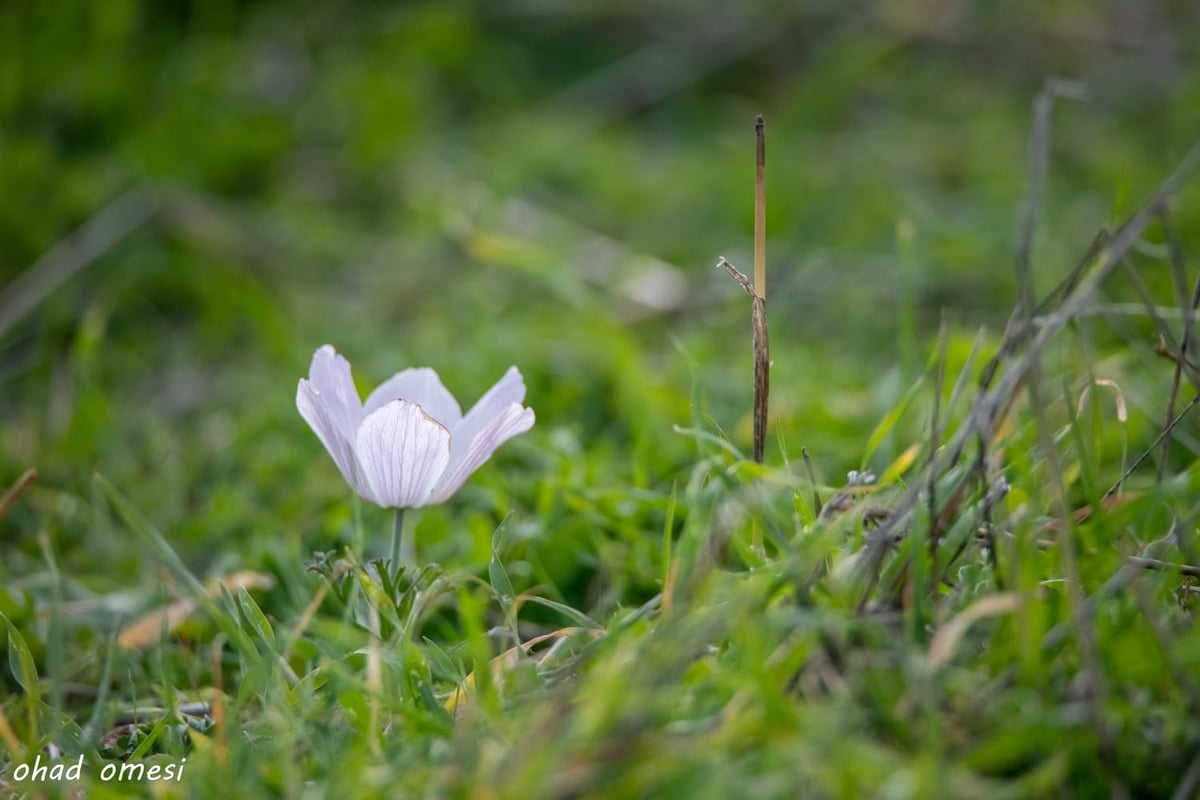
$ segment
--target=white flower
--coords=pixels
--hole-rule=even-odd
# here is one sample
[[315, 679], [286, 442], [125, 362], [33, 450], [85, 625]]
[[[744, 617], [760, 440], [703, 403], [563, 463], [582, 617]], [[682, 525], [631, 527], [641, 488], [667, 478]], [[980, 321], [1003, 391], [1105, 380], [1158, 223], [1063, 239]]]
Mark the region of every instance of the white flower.
[[406, 368], [383, 383], [362, 403], [353, 382], [349, 362], [326, 344], [313, 357], [308, 378], [298, 381], [297, 408], [331, 454], [344, 478], [364, 499], [385, 507], [417, 507], [444, 502], [508, 439], [533, 427], [534, 411], [521, 405], [526, 391], [521, 373], [513, 366], [465, 415], [432, 368]]

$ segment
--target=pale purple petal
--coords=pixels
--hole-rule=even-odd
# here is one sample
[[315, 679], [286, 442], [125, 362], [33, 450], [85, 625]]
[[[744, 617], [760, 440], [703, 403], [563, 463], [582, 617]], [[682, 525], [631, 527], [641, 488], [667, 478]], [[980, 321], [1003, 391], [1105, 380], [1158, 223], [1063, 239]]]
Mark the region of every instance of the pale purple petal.
[[516, 366], [511, 366], [498, 382], [491, 387], [467, 413], [458, 425], [450, 427], [452, 435], [452, 458], [465, 447], [468, 442], [491, 420], [499, 415], [510, 405], [514, 403], [520, 404], [524, 399], [526, 391], [522, 376]]
[[424, 411], [448, 429], [453, 429], [463, 417], [458, 403], [450, 392], [445, 388], [436, 372], [429, 368], [410, 368], [397, 373], [372, 392], [365, 403], [364, 410], [368, 415], [392, 400], [401, 399], [421, 406]]
[[315, 391], [318, 401], [344, 437], [352, 442], [356, 430], [364, 415], [361, 401], [354, 383], [349, 362], [329, 345], [324, 345], [316, 351], [311, 363], [308, 382]]
[[[513, 365], [474, 405], [457, 426], [451, 427], [451, 458], [446, 475], [435, 493], [441, 500], [453, 493], [491, 454], [491, 449], [480, 457], [476, 440], [504, 414], [513, 405], [519, 405], [525, 397], [526, 389], [520, 371]], [[505, 439], [528, 428], [509, 434]], [[445, 491], [452, 482], [454, 487]]]
[[[460, 438], [451, 440], [451, 459], [430, 498], [430, 503], [440, 503], [447, 499], [458, 490], [468, 477], [486, 461], [500, 445], [512, 437], [529, 430], [536, 419], [532, 409], [522, 407], [519, 402], [513, 402], [483, 422], [483, 425], [472, 432], [469, 438], [464, 436], [465, 422], [453, 435]], [[474, 408], [467, 418], [476, 412]], [[521, 397], [525, 393], [522, 386]]]
[[359, 427], [355, 442], [355, 449], [364, 485], [373, 496], [374, 502], [387, 507], [415, 507], [425, 505], [448, 463], [450, 454], [450, 435], [447, 429], [422, 410], [420, 406], [401, 400], [393, 400], [367, 416]]
[[533, 411], [520, 405], [526, 393], [522, 377], [514, 366], [465, 414], [432, 368], [407, 369], [394, 375], [371, 393], [364, 407], [355, 389], [348, 362], [327, 344], [314, 355], [308, 379], [298, 382], [297, 407], [335, 461], [344, 478], [363, 498], [383, 506], [416, 507], [446, 500], [506, 440], [529, 429], [534, 423]]
[[322, 400], [308, 380], [301, 379], [298, 384], [296, 403], [298, 411], [313, 430], [332, 457], [344, 478], [352, 487], [356, 487], [353, 446], [350, 440], [342, 435], [339, 425], [334, 422]]

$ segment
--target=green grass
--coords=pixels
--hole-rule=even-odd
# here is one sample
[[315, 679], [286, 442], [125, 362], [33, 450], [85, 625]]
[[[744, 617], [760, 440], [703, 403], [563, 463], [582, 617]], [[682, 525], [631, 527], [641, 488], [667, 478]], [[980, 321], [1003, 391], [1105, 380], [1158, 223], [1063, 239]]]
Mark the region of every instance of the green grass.
[[[1102, 228], [1119, 237], [1198, 137], [1197, 15], [1186, 2], [1133, 9], [1117, 3], [810, 4], [806, 7], [578, 3], [566, 12], [534, 4], [180, 4], [60, 2], [0, 7], [0, 393], [0, 490], [37, 469], [0, 517], [0, 795], [87, 796], [250, 797], [1194, 797], [1200, 784], [1200, 637], [1195, 630], [1200, 429], [1188, 414], [1159, 449], [1176, 367], [1154, 351], [1159, 333], [1177, 350], [1200, 253], [1200, 177], [1170, 186], [1167, 224], [1157, 217], [1082, 264], [1081, 289], [1055, 296]], [[387, 562], [392, 514], [356, 500], [293, 406], [296, 382], [326, 341], [350, 358], [363, 391], [405, 366], [429, 365], [469, 404], [513, 363], [525, 374], [536, 427], [508, 443], [446, 504], [405, 514], [422, 566], [396, 576]], [[764, 466], [751, 463], [750, 307], [716, 258], [750, 268], [754, 113], [767, 116], [772, 412]], [[1046, 138], [1034, 134], [1034, 100], [1052, 78], [1078, 82], [1088, 99], [1057, 99]], [[65, 767], [84, 758], [81, 782], [17, 782], [16, 769], [38, 757]], [[104, 765], [185, 766], [178, 782], [104, 782]], [[1017, 267], [1022, 207], [1038, 195], [1028, 284]], [[1009, 317], [1024, 288], [1045, 305], [1031, 335]], [[879, 482], [823, 515], [853, 470], [872, 470]], [[171, 626], [147, 614], [183, 603], [195, 607]], [[1182, 371], [1176, 413], [1195, 395], [1195, 370]], [[1028, 154], [1046, 150], [1045, 184], [1031, 176]], [[1100, 500], [1144, 452], [1111, 505]]]

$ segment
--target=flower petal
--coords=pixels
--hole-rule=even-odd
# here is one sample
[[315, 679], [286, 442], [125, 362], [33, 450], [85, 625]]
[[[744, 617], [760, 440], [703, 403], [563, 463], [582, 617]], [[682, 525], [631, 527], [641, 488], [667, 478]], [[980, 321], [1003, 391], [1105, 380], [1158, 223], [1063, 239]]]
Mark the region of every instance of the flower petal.
[[447, 429], [430, 416], [418, 405], [402, 400], [392, 400], [368, 415], [359, 427], [355, 442], [355, 450], [362, 473], [363, 482], [377, 504], [388, 507], [416, 507], [426, 504], [434, 487], [443, 474], [450, 457], [450, 435]]
[[329, 345], [324, 345], [316, 351], [311, 362], [308, 379], [301, 379], [298, 384], [296, 402], [298, 411], [314, 431], [334, 460], [343, 476], [352, 487], [358, 489], [353, 448], [354, 435], [362, 414], [361, 404], [351, 374], [350, 363]]
[[308, 380], [329, 417], [344, 437], [352, 442], [356, 430], [364, 415], [361, 401], [354, 383], [349, 362], [328, 343], [317, 350], [311, 362]]
[[342, 433], [342, 428], [331, 414], [330, 404], [326, 402], [326, 395], [320, 395], [309, 380], [301, 379], [298, 384], [296, 400], [297, 410], [310, 426], [333, 458], [340, 472], [352, 488], [360, 489], [355, 479], [356, 471], [352, 440]]
[[[521, 406], [519, 402], [513, 402], [484, 421], [482, 425], [466, 435], [467, 419], [451, 440], [451, 460], [428, 501], [432, 504], [443, 502], [456, 492], [471, 474], [490, 458], [493, 452], [507, 440], [530, 429], [534, 425], [535, 417], [533, 410]], [[482, 401], [468, 414], [468, 418], [482, 405]]]
[[451, 428], [452, 435], [461, 440], [471, 438], [487, 424], [488, 420], [498, 416], [512, 403], [521, 403], [524, 399], [526, 391], [522, 376], [517, 367], [512, 366], [506, 372], [473, 406], [458, 425]]
[[397, 373], [383, 383], [370, 394], [364, 406], [365, 411], [368, 415], [392, 400], [401, 399], [419, 405], [428, 414], [448, 429], [453, 429], [463, 417], [458, 402], [442, 383], [436, 371], [430, 368], [410, 368]]

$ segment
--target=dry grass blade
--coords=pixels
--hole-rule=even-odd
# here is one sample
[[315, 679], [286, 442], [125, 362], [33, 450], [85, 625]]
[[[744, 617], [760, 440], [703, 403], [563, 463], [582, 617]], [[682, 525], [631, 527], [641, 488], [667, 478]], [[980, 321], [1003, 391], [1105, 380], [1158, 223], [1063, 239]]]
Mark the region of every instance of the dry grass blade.
[[1013, 592], [1004, 592], [985, 596], [975, 602], [938, 629], [929, 646], [929, 666], [936, 671], [948, 663], [969, 628], [975, 621], [991, 616], [995, 616], [1013, 611], [1020, 606], [1024, 599], [1021, 595]]
[[0, 498], [0, 519], [2, 519], [24, 489], [30, 483], [37, 477], [37, 470], [34, 468], [28, 468], [16, 481]]
[[752, 310], [754, 365], [754, 460], [761, 465], [764, 454], [768, 408], [770, 364], [766, 312], [765, 153], [765, 123], [762, 115], [757, 115], [755, 124], [756, 140], [754, 223], [754, 251], [755, 291], [753, 295]]
[[[145, 613], [123, 628], [118, 636], [118, 645], [124, 650], [141, 650], [159, 642], [164, 632], [172, 632], [201, 606], [200, 599], [193, 597], [184, 597]], [[243, 570], [213, 581], [207, 585], [206, 592], [210, 598], [220, 598], [222, 587], [231, 592], [241, 588], [251, 589], [258, 588], [266, 589], [274, 585], [274, 579], [265, 573]]]
[[753, 331], [752, 344], [754, 356], [754, 389], [753, 412], [754, 442], [754, 460], [761, 465], [764, 457], [768, 412], [770, 371], [769, 343], [765, 299], [755, 296], [752, 302], [752, 321]]
[[755, 294], [765, 302], [766, 298], [766, 269], [765, 198], [765, 124], [764, 119], [760, 114], [755, 121], [756, 141], [755, 196], [754, 205], [754, 279]]
[[1200, 578], [1200, 566], [1170, 562], [1141, 556], [1128, 556], [1127, 561], [1133, 565], [1145, 569], [1163, 571], [1174, 571], [1186, 576]]
[[752, 342], [754, 361], [754, 394], [753, 409], [754, 441], [753, 445], [754, 461], [762, 464], [765, 444], [768, 409], [770, 360], [765, 300], [756, 294], [753, 287], [745, 275], [721, 256], [717, 264], [726, 270], [742, 287], [752, 299], [752, 323], [753, 329]]

